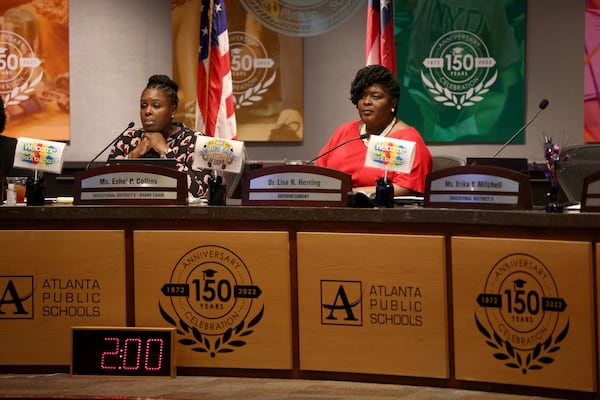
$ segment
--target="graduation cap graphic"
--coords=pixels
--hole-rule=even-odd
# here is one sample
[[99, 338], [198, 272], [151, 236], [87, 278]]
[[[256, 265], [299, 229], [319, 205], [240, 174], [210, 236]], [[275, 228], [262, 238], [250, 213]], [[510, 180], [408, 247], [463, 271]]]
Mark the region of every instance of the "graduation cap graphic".
[[203, 275], [203, 278], [213, 278], [215, 275], [217, 271], [209, 268], [202, 271]]
[[526, 281], [522, 279], [518, 279], [514, 280], [515, 289], [519, 288], [523, 289], [526, 282]]

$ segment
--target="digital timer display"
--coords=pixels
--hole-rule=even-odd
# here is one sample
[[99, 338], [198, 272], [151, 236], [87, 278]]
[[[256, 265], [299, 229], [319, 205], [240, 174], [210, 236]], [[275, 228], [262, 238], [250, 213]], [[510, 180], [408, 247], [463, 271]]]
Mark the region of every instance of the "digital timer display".
[[173, 338], [174, 329], [168, 328], [143, 328], [133, 327], [129, 328], [113, 327], [74, 327], [72, 331], [72, 355], [71, 374], [76, 375], [108, 375], [131, 376], [156, 376], [175, 377]]

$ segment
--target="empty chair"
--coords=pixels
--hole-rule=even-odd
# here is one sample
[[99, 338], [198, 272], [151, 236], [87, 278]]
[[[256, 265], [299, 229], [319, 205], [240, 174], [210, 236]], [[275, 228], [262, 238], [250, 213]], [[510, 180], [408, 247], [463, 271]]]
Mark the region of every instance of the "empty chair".
[[558, 180], [561, 188], [570, 202], [580, 202], [582, 197], [583, 183], [585, 178], [593, 173], [600, 171], [600, 143], [596, 144], [586, 144], [567, 147], [561, 150], [559, 156]]

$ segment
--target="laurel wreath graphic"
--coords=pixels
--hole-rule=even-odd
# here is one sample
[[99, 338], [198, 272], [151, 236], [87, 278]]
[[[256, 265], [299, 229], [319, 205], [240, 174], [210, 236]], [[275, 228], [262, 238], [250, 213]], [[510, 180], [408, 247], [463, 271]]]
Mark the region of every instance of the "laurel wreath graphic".
[[252, 329], [262, 318], [264, 314], [264, 303], [259, 312], [250, 321], [246, 326], [244, 319], [234, 328], [228, 328], [223, 334], [218, 336], [213, 342], [207, 335], [203, 335], [196, 327], [191, 327], [179, 318], [179, 323], [165, 311], [159, 301], [159, 306], [160, 312], [163, 318], [177, 329], [178, 334], [185, 337], [178, 342], [187, 346], [194, 346], [191, 350], [204, 353], [210, 353], [210, 357], [214, 358], [217, 353], [229, 353], [240, 347], [246, 345], [246, 341], [238, 339], [254, 333]]
[[44, 73], [40, 72], [39, 76], [30, 82], [26, 81], [20, 86], [15, 87], [10, 93], [9, 92], [4, 100], [6, 105], [17, 105], [24, 101], [29, 100], [29, 94], [34, 91], [36, 86], [41, 82], [43, 74]]
[[551, 336], [542, 343], [538, 343], [532, 350], [526, 351], [521, 351], [517, 350], [511, 345], [509, 341], [502, 339], [497, 332], [492, 329], [493, 335], [488, 332], [488, 331], [478, 319], [476, 314], [475, 319], [478, 328], [483, 335], [487, 338], [486, 343], [491, 347], [499, 351], [492, 355], [500, 361], [506, 361], [505, 364], [508, 368], [520, 369], [524, 376], [530, 370], [539, 370], [543, 368], [543, 364], [551, 364], [555, 359], [549, 355], [561, 349], [556, 345], [565, 339], [569, 330], [569, 320], [565, 327], [555, 339]]
[[470, 88], [465, 94], [458, 96], [446, 88], [443, 87], [437, 82], [432, 83], [425, 75], [423, 71], [421, 71], [422, 82], [427, 86], [429, 91], [434, 95], [434, 100], [441, 103], [446, 106], [455, 107], [458, 111], [463, 107], [472, 106], [484, 99], [482, 95], [486, 94], [497, 79], [498, 75], [498, 71], [496, 70], [493, 76], [486, 82], [482, 82], [473, 88]]
[[248, 106], [252, 105], [256, 102], [260, 102], [263, 98], [262, 94], [266, 93], [268, 89], [273, 83], [276, 77], [276, 72], [274, 72], [272, 76], [268, 80], [264, 82], [260, 82], [256, 85], [248, 89], [238, 97], [234, 96], [234, 100], [235, 108], [238, 109], [244, 106]]

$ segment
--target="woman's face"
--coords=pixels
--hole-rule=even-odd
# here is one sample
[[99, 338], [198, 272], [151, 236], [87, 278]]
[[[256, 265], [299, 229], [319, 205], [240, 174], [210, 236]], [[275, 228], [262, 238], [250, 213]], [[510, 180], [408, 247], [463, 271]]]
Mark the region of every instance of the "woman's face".
[[369, 128], [374, 130], [381, 129], [391, 122], [390, 121], [393, 115], [392, 108], [395, 108], [397, 104], [397, 100], [392, 98], [385, 89], [383, 85], [376, 83], [366, 89], [363, 95], [358, 101], [357, 106], [360, 118], [365, 124]]
[[154, 88], [150, 88], [143, 91], [140, 101], [140, 117], [143, 127], [146, 132], [167, 132], [170, 128], [172, 119], [171, 117], [175, 112], [175, 106], [170, 104], [170, 100], [162, 90]]

